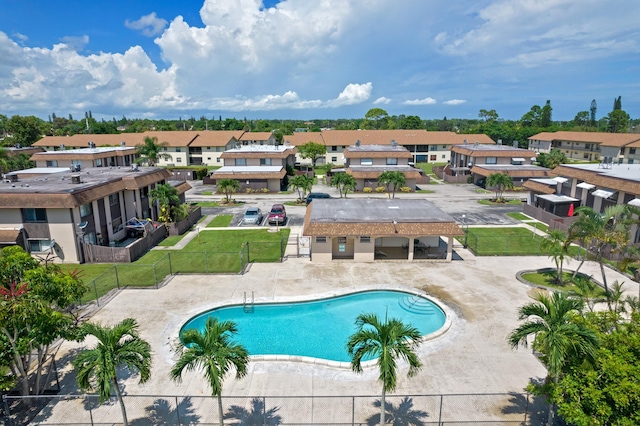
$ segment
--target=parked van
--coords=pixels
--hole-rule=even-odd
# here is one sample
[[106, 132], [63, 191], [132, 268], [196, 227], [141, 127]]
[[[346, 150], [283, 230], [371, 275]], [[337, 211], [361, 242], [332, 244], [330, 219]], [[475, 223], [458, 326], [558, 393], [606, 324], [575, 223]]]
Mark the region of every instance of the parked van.
[[310, 193], [309, 193], [306, 199], [306, 203], [307, 205], [315, 198], [323, 198], [327, 199], [328, 198], [333, 198], [329, 195], [331, 194], [323, 193], [312, 192]]

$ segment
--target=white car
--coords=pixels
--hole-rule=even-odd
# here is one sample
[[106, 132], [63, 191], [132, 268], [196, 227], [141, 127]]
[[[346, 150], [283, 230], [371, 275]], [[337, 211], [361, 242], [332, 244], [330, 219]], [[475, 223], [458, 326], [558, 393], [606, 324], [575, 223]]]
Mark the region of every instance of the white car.
[[259, 225], [262, 223], [263, 217], [262, 211], [258, 207], [253, 207], [247, 209], [244, 215], [243, 220], [243, 224], [252, 224]]

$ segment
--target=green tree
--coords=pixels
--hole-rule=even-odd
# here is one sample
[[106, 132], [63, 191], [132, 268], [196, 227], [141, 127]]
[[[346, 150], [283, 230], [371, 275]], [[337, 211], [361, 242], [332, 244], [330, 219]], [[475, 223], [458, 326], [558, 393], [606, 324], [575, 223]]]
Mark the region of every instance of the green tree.
[[312, 167], [315, 173], [316, 163], [318, 159], [326, 154], [326, 149], [325, 145], [318, 143], [310, 141], [298, 147], [298, 151], [303, 159], [310, 159], [312, 163]]
[[217, 181], [217, 187], [219, 192], [225, 194], [226, 203], [230, 203], [232, 194], [238, 191], [240, 186], [238, 181], [234, 179], [221, 179]]
[[379, 371], [379, 380], [382, 384], [380, 424], [385, 425], [386, 393], [395, 390], [397, 383], [397, 364], [399, 360], [405, 360], [409, 365], [408, 377], [414, 377], [422, 366], [416, 351], [421, 339], [421, 335], [417, 328], [403, 323], [400, 319], [393, 318], [382, 321], [374, 313], [365, 313], [359, 315], [356, 320], [356, 332], [350, 336], [347, 345], [347, 350], [351, 359], [351, 367], [354, 372], [362, 373], [362, 360], [377, 358], [377, 364]]
[[574, 126], [581, 127], [587, 127], [590, 123], [590, 119], [589, 112], [587, 111], [581, 111], [576, 114], [576, 115], [573, 121]]
[[11, 142], [14, 144], [19, 144], [24, 147], [30, 146], [41, 138], [44, 133], [45, 123], [35, 116], [28, 116], [24, 117], [16, 115], [11, 117], [6, 124], [6, 129], [12, 135]]
[[541, 127], [546, 128], [547, 128], [551, 125], [552, 121], [552, 108], [550, 102], [550, 100], [547, 100], [545, 105], [542, 109], [541, 112], [540, 123]]
[[138, 153], [142, 156], [138, 159], [138, 163], [146, 163], [150, 166], [155, 166], [159, 159], [169, 160], [172, 158], [170, 154], [163, 152], [163, 148], [169, 144], [166, 142], [158, 143], [158, 139], [154, 136], [155, 137], [145, 137], [143, 145], [137, 145]]
[[[406, 179], [403, 173], [398, 171], [390, 171], [388, 170], [381, 173], [377, 180], [378, 183], [386, 187], [389, 194], [389, 198], [395, 198], [395, 194], [397, 189], [405, 185]], [[391, 192], [389, 192], [390, 186], [391, 188]]]
[[139, 372], [140, 376], [139, 382], [144, 383], [149, 380], [151, 372], [151, 349], [149, 344], [139, 336], [138, 325], [134, 319], [126, 318], [112, 328], [90, 323], [83, 324], [82, 328], [83, 334], [94, 336], [98, 342], [95, 348], [83, 351], [71, 362], [77, 374], [78, 386], [82, 389], [98, 390], [101, 403], [109, 399], [114, 391], [120, 405], [124, 426], [128, 425], [127, 415], [117, 375], [117, 370], [124, 367], [132, 373]]
[[630, 118], [629, 114], [623, 110], [617, 109], [609, 113], [606, 118], [609, 132], [614, 133], [625, 133], [629, 124]]
[[176, 222], [185, 218], [186, 209], [181, 209], [182, 204], [177, 189], [169, 184], [159, 184], [149, 192], [152, 203], [158, 202], [159, 212], [160, 210], [159, 220], [165, 223]]
[[[372, 123], [375, 123], [374, 126], [375, 129], [380, 129], [381, 127], [381, 122], [385, 122], [388, 118], [388, 112], [381, 108], [371, 108], [365, 115], [365, 119]], [[383, 128], [387, 126], [382, 126]]]
[[220, 321], [216, 318], [209, 317], [202, 332], [196, 329], [188, 329], [183, 332], [176, 352], [179, 358], [171, 370], [170, 375], [173, 380], [181, 381], [183, 372], [187, 371], [204, 370], [204, 375], [211, 389], [212, 395], [217, 397], [220, 426], [223, 426], [222, 391], [222, 385], [225, 377], [231, 369], [235, 369], [237, 380], [247, 375], [247, 366], [249, 362], [249, 354], [243, 345], [234, 342], [230, 339], [237, 333], [237, 325], [231, 321]]
[[[49, 354], [49, 347], [58, 337], [67, 338], [74, 335], [77, 329], [77, 323], [69, 313], [72, 306], [88, 289], [79, 278], [77, 273], [63, 273], [56, 264], [46, 262], [42, 264], [33, 258], [19, 246], [11, 246], [0, 250], [0, 352], [3, 363], [7, 364], [21, 382], [23, 395], [40, 392], [40, 388], [42, 368]], [[35, 370], [35, 385], [31, 392], [29, 374]]]
[[591, 126], [595, 127], [596, 123], [597, 104], [595, 99], [593, 99], [590, 106], [590, 121]]
[[541, 245], [542, 249], [548, 252], [550, 257], [553, 258], [556, 268], [556, 277], [555, 282], [562, 287], [563, 283], [563, 266], [565, 258], [568, 254], [567, 250], [568, 246], [565, 245], [566, 237], [562, 231], [556, 229], [548, 232], [548, 233], [543, 240]]
[[336, 187], [339, 191], [341, 197], [347, 198], [348, 192], [355, 190], [356, 186], [356, 181], [353, 175], [344, 172], [333, 174], [331, 181], [331, 185]]
[[549, 153], [538, 153], [536, 158], [536, 162], [542, 167], [552, 169], [558, 166], [558, 165], [567, 163], [567, 158], [564, 152], [556, 148], [552, 148]]
[[313, 178], [305, 174], [296, 175], [289, 179], [289, 187], [298, 192], [298, 198], [301, 202], [306, 199], [307, 193], [311, 191], [313, 184]]
[[399, 126], [400, 129], [422, 129], [423, 127], [422, 121], [419, 116], [406, 116], [400, 121]]
[[496, 202], [504, 202], [505, 200], [503, 196], [504, 191], [512, 189], [514, 186], [512, 178], [508, 174], [504, 173], [491, 173], [487, 178], [486, 183], [487, 187], [493, 187], [496, 193]]
[[569, 359], [582, 359], [593, 362], [598, 344], [598, 339], [595, 333], [581, 322], [577, 320], [577, 315], [582, 309], [582, 301], [569, 297], [565, 292], [555, 292], [550, 296], [544, 293], [538, 293], [534, 296], [535, 302], [522, 306], [519, 310], [519, 321], [527, 320], [509, 334], [508, 340], [512, 348], [516, 349], [520, 345], [527, 346], [529, 338], [533, 336], [533, 348], [541, 353], [541, 359], [548, 371], [547, 395], [550, 403], [548, 424], [553, 425], [554, 411], [552, 398], [553, 388], [558, 383], [563, 369]]
[[486, 122], [491, 122], [496, 121], [499, 117], [499, 116], [495, 109], [488, 110], [484, 109], [480, 109], [478, 116], [480, 119]]
[[614, 99], [614, 103], [613, 108], [614, 112], [616, 110], [620, 110], [622, 109], [621, 102], [621, 96], [618, 96], [620, 97]]

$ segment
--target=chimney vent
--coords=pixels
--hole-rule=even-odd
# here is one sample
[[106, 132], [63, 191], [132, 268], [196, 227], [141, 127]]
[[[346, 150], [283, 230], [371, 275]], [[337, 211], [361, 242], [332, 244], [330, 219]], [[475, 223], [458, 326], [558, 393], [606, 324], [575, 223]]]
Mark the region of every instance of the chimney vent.
[[79, 184], [81, 183], [81, 179], [80, 175], [72, 175], [71, 178], [71, 182], [74, 184]]

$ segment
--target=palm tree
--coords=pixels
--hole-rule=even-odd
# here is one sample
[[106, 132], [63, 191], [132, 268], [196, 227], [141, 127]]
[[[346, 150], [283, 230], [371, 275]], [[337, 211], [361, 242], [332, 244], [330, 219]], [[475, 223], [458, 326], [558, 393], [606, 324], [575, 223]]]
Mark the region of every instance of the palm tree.
[[514, 186], [512, 178], [508, 174], [504, 173], [491, 173], [487, 178], [486, 185], [489, 187], [494, 187], [496, 194], [496, 202], [500, 202], [504, 201], [503, 192], [506, 190], [512, 189]]
[[416, 376], [422, 365], [415, 351], [421, 339], [421, 334], [414, 326], [404, 324], [400, 319], [392, 318], [382, 322], [374, 313], [365, 313], [358, 316], [355, 323], [358, 330], [349, 339], [347, 345], [348, 352], [352, 359], [351, 367], [354, 372], [361, 373], [363, 357], [376, 358], [379, 371], [379, 379], [382, 383], [380, 424], [385, 425], [385, 399], [387, 391], [393, 391], [397, 384], [397, 359], [403, 359], [409, 363], [408, 377]]
[[381, 173], [377, 180], [379, 184], [386, 186], [388, 191], [390, 186], [392, 186], [392, 192], [389, 198], [395, 198], [395, 193], [397, 189], [405, 184], [406, 180], [405, 176], [402, 172], [396, 171], [386, 171]]
[[160, 215], [159, 219], [166, 223], [175, 221], [177, 218], [173, 211], [175, 206], [181, 205], [181, 201], [177, 189], [169, 184], [160, 184], [148, 192], [151, 199], [152, 203], [158, 202], [159, 205]]
[[217, 181], [218, 191], [224, 193], [226, 198], [226, 203], [230, 203], [231, 199], [231, 194], [235, 193], [239, 188], [239, 182], [234, 179], [221, 179]]
[[237, 325], [231, 321], [220, 321], [216, 318], [209, 317], [203, 331], [195, 329], [188, 329], [182, 333], [180, 342], [176, 350], [179, 359], [171, 370], [170, 375], [173, 380], [181, 381], [183, 371], [191, 371], [202, 369], [212, 391], [212, 396], [218, 396], [219, 424], [223, 426], [222, 395], [222, 382], [231, 368], [235, 368], [237, 379], [244, 377], [247, 373], [247, 365], [249, 361], [249, 354], [243, 345], [231, 341], [232, 336], [237, 333]]
[[313, 178], [305, 174], [300, 174], [302, 175], [297, 175], [289, 179], [289, 187], [298, 192], [299, 199], [302, 203], [306, 198], [307, 192], [311, 191], [313, 184]]
[[[529, 337], [534, 335], [533, 347], [542, 354], [541, 358], [548, 371], [548, 378], [557, 384], [563, 368], [572, 355], [592, 362], [598, 345], [598, 340], [596, 334], [582, 323], [576, 321], [577, 315], [582, 309], [583, 305], [581, 300], [570, 297], [566, 293], [555, 291], [550, 297], [544, 293], [539, 293], [534, 296], [535, 302], [522, 306], [519, 310], [519, 320], [527, 320], [509, 334], [508, 340], [512, 348], [516, 349], [520, 345], [527, 346]], [[551, 425], [553, 421], [553, 404], [550, 399], [548, 424]]]
[[172, 158], [170, 154], [163, 152], [163, 148], [169, 144], [166, 142], [158, 143], [157, 137], [145, 137], [143, 145], [137, 145], [138, 152], [142, 157], [138, 160], [139, 164], [141, 162], [147, 163], [151, 166], [155, 166], [159, 158], [160, 159], [169, 160]]
[[563, 265], [567, 251], [568, 246], [564, 244], [566, 240], [565, 234], [561, 231], [556, 229], [549, 232], [547, 236], [543, 240], [541, 245], [543, 250], [549, 251], [549, 256], [553, 259], [556, 266], [556, 283], [561, 286], [563, 283]]
[[353, 175], [346, 173], [337, 173], [333, 175], [331, 181], [331, 185], [336, 186], [339, 191], [341, 197], [347, 198], [348, 192], [355, 190], [356, 186], [356, 181]]
[[[605, 272], [603, 259], [606, 247], [612, 250], [621, 250], [627, 245], [629, 234], [626, 224], [627, 220], [622, 220], [627, 212], [627, 207], [624, 205], [614, 205], [606, 208], [603, 214], [596, 212], [591, 208], [586, 206], [580, 207], [575, 210], [575, 215], [579, 218], [570, 225], [567, 240], [567, 244], [573, 241], [582, 241], [593, 245], [586, 248], [587, 252], [592, 251], [595, 257], [595, 260], [599, 263], [604, 287], [607, 293], [609, 290]], [[583, 260], [576, 271], [576, 275], [582, 264]]]
[[150, 378], [151, 366], [151, 356], [149, 343], [139, 337], [137, 322], [130, 317], [117, 324], [112, 328], [86, 322], [82, 327], [84, 335], [92, 335], [98, 339], [98, 345], [93, 349], [84, 350], [71, 362], [77, 373], [77, 381], [80, 389], [98, 389], [101, 403], [110, 398], [113, 390], [120, 404], [124, 426], [128, 425], [126, 411], [116, 373], [117, 369], [123, 366], [133, 372], [137, 370], [140, 374], [139, 383], [144, 383]]

